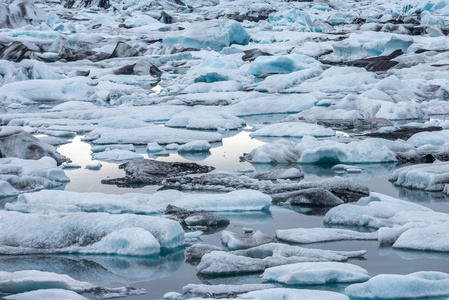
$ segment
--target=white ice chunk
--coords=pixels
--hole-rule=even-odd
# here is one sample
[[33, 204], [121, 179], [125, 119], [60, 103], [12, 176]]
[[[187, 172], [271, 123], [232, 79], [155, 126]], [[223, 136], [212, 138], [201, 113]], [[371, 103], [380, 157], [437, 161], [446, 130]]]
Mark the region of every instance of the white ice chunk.
[[444, 189], [445, 185], [449, 183], [449, 162], [438, 162], [440, 163], [414, 165], [396, 169], [391, 176], [390, 180], [396, 185], [416, 189], [431, 191], [441, 191]]
[[180, 146], [178, 149], [178, 152], [207, 152], [209, 151], [211, 147], [209, 143], [207, 141], [201, 140], [197, 140], [199, 141], [193, 141]]
[[293, 300], [299, 299], [304, 300], [350, 300], [347, 296], [339, 293], [327, 291], [300, 289], [276, 288], [273, 289], [268, 289], [259, 291], [255, 291], [244, 294], [237, 298], [238, 299], [266, 300], [278, 299]]
[[33, 300], [37, 299], [44, 300], [63, 299], [66, 300], [86, 300], [90, 299], [80, 295], [75, 292], [62, 289], [53, 288], [51, 289], [44, 289], [27, 292], [17, 294], [4, 297], [2, 299], [15, 300]]
[[185, 143], [196, 140], [206, 140], [209, 142], [216, 142], [221, 141], [222, 135], [217, 133], [193, 131], [191, 130], [186, 130], [164, 127], [149, 124], [148, 126], [144, 127], [128, 129], [120, 129], [104, 127], [97, 128], [85, 136], [85, 140], [90, 141], [95, 144], [110, 144], [112, 143], [125, 144], [129, 143], [146, 145], [150, 142], [157, 142], [158, 144], [181, 143]]
[[433, 212], [430, 209], [420, 205], [381, 194], [372, 192], [370, 196], [359, 200], [356, 205], [350, 204], [345, 204], [332, 208], [325, 216], [324, 222], [327, 224], [363, 227], [379, 228], [391, 224], [387, 220], [400, 212], [408, 211], [415, 212]]
[[264, 280], [276, 281], [288, 285], [306, 285], [325, 284], [342, 283], [359, 282], [367, 280], [370, 278], [367, 271], [359, 266], [347, 263], [333, 262], [312, 262], [308, 263], [299, 263], [275, 267], [266, 269], [262, 276]]
[[0, 271], [0, 289], [5, 293], [20, 293], [33, 290], [42, 289], [52, 289], [50, 288], [69, 290], [77, 292], [82, 292], [90, 290], [96, 287], [95, 285], [85, 282], [76, 280], [67, 275], [49, 272], [45, 272], [36, 270], [26, 270], [22, 271], [10, 272]]
[[117, 215], [102, 213], [76, 213], [65, 215], [55, 214], [51, 215], [27, 214], [3, 211], [0, 215], [0, 228], [3, 233], [0, 237], [0, 252], [6, 254], [58, 253], [109, 254], [134, 255], [144, 256], [158, 254], [162, 251], [176, 248], [184, 244], [184, 232], [179, 222], [157, 217], [125, 214]]
[[159, 152], [164, 150], [163, 147], [161, 147], [158, 143], [154, 142], [152, 143], [148, 143], [147, 146], [147, 151], [151, 153]]
[[306, 55], [292, 54], [280, 56], [261, 56], [257, 57], [254, 61], [247, 65], [242, 66], [242, 70], [243, 70], [250, 74], [257, 76], [268, 74], [285, 74], [310, 68], [318, 67], [322, 64], [316, 60]]
[[449, 295], [449, 274], [439, 272], [423, 271], [406, 275], [386, 274], [382, 274], [374, 277], [364, 283], [351, 285], [345, 289], [346, 294], [352, 298], [383, 299], [414, 298], [440, 297]]
[[143, 156], [134, 152], [126, 150], [117, 149], [113, 149], [97, 153], [93, 153], [92, 158], [96, 160], [113, 161], [119, 161], [119, 162], [132, 160], [135, 159], [139, 159], [143, 158]]
[[335, 136], [335, 131], [329, 128], [320, 125], [301, 122], [283, 122], [283, 123], [268, 125], [261, 128], [250, 134], [250, 136], [265, 136], [288, 137], [301, 137], [305, 136], [324, 137]]
[[296, 246], [291, 246], [283, 244], [274, 243], [270, 243], [244, 250], [239, 250], [230, 252], [214, 251], [203, 256], [200, 263], [197, 267], [197, 271], [202, 274], [209, 275], [224, 275], [261, 272], [267, 268], [282, 265], [301, 262], [338, 261], [344, 261], [351, 257], [359, 257], [364, 255], [367, 251], [354, 251], [350, 252], [340, 251], [335, 251], [316, 249], [309, 249]]
[[107, 212], [113, 214], [133, 213], [136, 214], [160, 214], [164, 212], [168, 204], [176, 206], [190, 211], [205, 212], [230, 211], [254, 211], [267, 209], [271, 203], [271, 197], [258, 191], [250, 190], [242, 190], [221, 194], [192, 194], [184, 193], [174, 190], [161, 191], [150, 195], [144, 194], [126, 194], [120, 195], [96, 193], [83, 193], [52, 190], [46, 191], [21, 195], [15, 203], [10, 203], [6, 204], [6, 209], [18, 211], [49, 214], [54, 213], [87, 212]]
[[377, 240], [378, 236], [377, 232], [359, 232], [351, 230], [340, 229], [334, 228], [296, 228], [294, 229], [276, 230], [276, 237], [281, 240], [293, 243], [312, 243], [332, 241], [347, 240]]
[[245, 158], [252, 163], [271, 163], [275, 162], [286, 163], [291, 162], [320, 164], [323, 163], [376, 163], [393, 162], [397, 161], [396, 154], [392, 151], [406, 147], [410, 148], [410, 146], [404, 142], [379, 139], [368, 139], [360, 141], [353, 141], [347, 144], [329, 140], [319, 140], [311, 136], [305, 136], [300, 143], [296, 144], [292, 142], [283, 140], [278, 140], [270, 144], [263, 145], [251, 151]]
[[209, 47], [213, 50], [218, 51], [222, 50], [222, 48], [230, 46], [232, 44], [239, 44], [244, 45], [248, 44], [250, 36], [242, 26], [241, 24], [235, 21], [221, 19], [219, 20], [212, 20], [194, 23], [186, 29], [178, 32], [172, 32], [165, 36], [163, 40], [164, 46], [175, 44], [180, 44], [186, 48], [192, 48], [201, 49]]

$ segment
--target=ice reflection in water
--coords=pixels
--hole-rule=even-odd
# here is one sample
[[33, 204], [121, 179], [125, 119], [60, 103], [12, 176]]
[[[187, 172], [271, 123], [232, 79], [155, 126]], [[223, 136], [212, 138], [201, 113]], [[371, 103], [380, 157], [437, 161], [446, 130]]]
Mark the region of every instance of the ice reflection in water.
[[168, 255], [153, 257], [135, 257], [104, 255], [33, 255], [11, 256], [0, 256], [0, 263], [3, 271], [37, 270], [66, 274], [78, 280], [100, 285], [115, 284], [130, 284], [138, 282], [149, 281], [167, 277], [173, 274], [180, 268], [184, 261], [184, 251], [182, 250]]

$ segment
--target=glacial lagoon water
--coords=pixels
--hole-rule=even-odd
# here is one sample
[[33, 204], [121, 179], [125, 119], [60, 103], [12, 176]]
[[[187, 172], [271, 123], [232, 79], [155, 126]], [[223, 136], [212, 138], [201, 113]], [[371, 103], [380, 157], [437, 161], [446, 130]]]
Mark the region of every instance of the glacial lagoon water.
[[[0, 256], [0, 263], [3, 270], [10, 271], [32, 269], [63, 273], [71, 276], [76, 279], [111, 287], [127, 285], [137, 288], [146, 288], [147, 294], [126, 297], [130, 299], [161, 299], [164, 294], [172, 291], [181, 292], [182, 287], [190, 283], [223, 284], [263, 283], [258, 274], [240, 276], [210, 277], [197, 275], [195, 264], [185, 262], [184, 252], [182, 250], [155, 258], [96, 255], [47, 255], [17, 256]], [[423, 270], [449, 272], [449, 254], [425, 252], [417, 252], [394, 250], [389, 247], [382, 248], [377, 241], [339, 241], [304, 245], [304, 247], [335, 250], [368, 250], [363, 259], [350, 259], [349, 262], [367, 269], [371, 276], [388, 273], [405, 274]], [[57, 148], [60, 153], [71, 158], [72, 162], [83, 167], [78, 169], [64, 169], [71, 181], [63, 188], [68, 191], [87, 192], [97, 192], [119, 194], [134, 192], [143, 193], [154, 193], [162, 186], [148, 186], [137, 188], [126, 188], [101, 184], [101, 179], [123, 177], [124, 171], [118, 168], [118, 163], [92, 160], [90, 144], [82, 140], [83, 136], [76, 136], [68, 143]], [[397, 166], [392, 164], [357, 165], [363, 169], [361, 173], [349, 174], [335, 173], [330, 166], [292, 165], [304, 171], [305, 180], [316, 180], [324, 177], [341, 176], [351, 176], [355, 181], [366, 185], [373, 191], [419, 203], [434, 210], [449, 213], [449, 200], [440, 193], [431, 193], [395, 187], [388, 180], [389, 176]], [[215, 167], [217, 171], [255, 170], [260, 172], [274, 169], [292, 167], [286, 164], [270, 165], [262, 164], [254, 165], [238, 160], [241, 155], [263, 144], [263, 141], [249, 137], [252, 118], [247, 120], [249, 125], [244, 131], [231, 131], [226, 133], [222, 143], [214, 145], [209, 154], [182, 156], [175, 151], [166, 156], [150, 157], [144, 146], [136, 147], [136, 152], [148, 157], [166, 161], [196, 162]], [[270, 212], [222, 214], [232, 221], [226, 229], [241, 234], [244, 227], [255, 228], [273, 237], [276, 229], [323, 227], [323, 216], [327, 210], [302, 207], [271, 206]], [[220, 245], [220, 231], [212, 234], [200, 236], [205, 244]], [[342, 292], [347, 285], [308, 286], [305, 288], [318, 289]], [[277, 122], [282, 115], [268, 115], [263, 117], [259, 116], [255, 122]], [[97, 171], [84, 169], [85, 165], [99, 162], [103, 167]], [[95, 299], [95, 294], [82, 294], [88, 298]]]

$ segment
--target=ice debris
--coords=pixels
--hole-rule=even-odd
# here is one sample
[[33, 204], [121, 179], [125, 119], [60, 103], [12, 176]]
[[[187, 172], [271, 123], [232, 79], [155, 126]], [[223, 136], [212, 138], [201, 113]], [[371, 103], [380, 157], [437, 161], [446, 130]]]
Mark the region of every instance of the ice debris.
[[322, 242], [332, 241], [347, 240], [377, 240], [378, 236], [377, 232], [369, 233], [371, 232], [359, 232], [351, 230], [340, 229], [334, 228], [296, 228], [292, 229], [276, 230], [276, 239], [292, 243], [298, 243], [302, 244]]
[[368, 280], [370, 277], [365, 269], [353, 264], [337, 262], [306, 262], [274, 267], [266, 269], [262, 275], [262, 279], [269, 281], [276, 281], [288, 285], [310, 285], [323, 284], [344, 283], [359, 282]]
[[345, 289], [345, 293], [350, 297], [369, 299], [386, 299], [409, 298], [420, 298], [449, 296], [449, 292], [448, 285], [449, 275], [441, 272], [423, 271], [406, 275], [388, 274], [382, 274], [374, 277], [364, 283], [362, 283], [351, 285]]

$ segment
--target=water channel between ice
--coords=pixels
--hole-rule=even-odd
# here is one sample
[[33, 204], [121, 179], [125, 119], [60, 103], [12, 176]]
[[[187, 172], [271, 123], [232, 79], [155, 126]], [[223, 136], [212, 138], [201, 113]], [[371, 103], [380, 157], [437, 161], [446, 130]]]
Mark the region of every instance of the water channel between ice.
[[[253, 275], [226, 277], [203, 277], [196, 274], [195, 265], [184, 262], [183, 250], [163, 257], [155, 258], [139, 258], [115, 256], [45, 256], [21, 258], [2, 258], [5, 269], [16, 270], [32, 268], [65, 273], [79, 280], [107, 284], [111, 286], [127, 284], [137, 288], [146, 288], [147, 294], [127, 297], [131, 299], [161, 299], [164, 294], [171, 291], [181, 292], [182, 287], [191, 283], [222, 284], [262, 283], [258, 274]], [[371, 276], [383, 273], [406, 274], [422, 270], [449, 272], [449, 255], [424, 252], [416, 252], [400, 251], [389, 248], [380, 248], [377, 241], [340, 241], [305, 245], [304, 247], [336, 250], [368, 250], [365, 259], [351, 259], [350, 262], [367, 269]], [[76, 136], [71, 142], [58, 148], [60, 153], [72, 159], [73, 163], [81, 165], [81, 169], [65, 169], [71, 180], [65, 187], [66, 191], [111, 193], [115, 194], [132, 193], [155, 193], [161, 186], [148, 186], [141, 188], [120, 188], [115, 185], [101, 185], [101, 179], [123, 177], [124, 171], [118, 168], [118, 164], [91, 160], [91, 145], [82, 141], [82, 136]], [[328, 166], [294, 165], [305, 173], [305, 180], [312, 180], [339, 175], [353, 177], [355, 181], [367, 185], [371, 190], [395, 197], [416, 202], [437, 211], [449, 213], [449, 201], [440, 193], [428, 193], [396, 188], [387, 179], [396, 167], [394, 164], [372, 164], [359, 166], [364, 170], [357, 174], [337, 174]], [[229, 132], [220, 144], [212, 145], [211, 154], [196, 156], [181, 157], [176, 151], [167, 156], [156, 157], [160, 161], [195, 161], [201, 164], [213, 166], [218, 171], [227, 171], [246, 170], [267, 171], [274, 168], [287, 168], [293, 165], [268, 165], [264, 164], [255, 165], [239, 161], [239, 156], [263, 144], [260, 140], [251, 138], [248, 129], [240, 132]], [[231, 224], [225, 229], [241, 234], [243, 227], [252, 227], [273, 237], [276, 229], [323, 227], [323, 216], [327, 210], [315, 210], [308, 208], [271, 206], [270, 213], [223, 214], [231, 220]], [[220, 245], [220, 232], [201, 236], [202, 241], [207, 244]], [[308, 286], [303, 288], [332, 290], [342, 292], [347, 285], [328, 285], [324, 286]], [[100, 162], [103, 167], [98, 171], [93, 171], [83, 168], [88, 164]], [[135, 147], [137, 152], [148, 158], [145, 146]], [[84, 296], [94, 299], [94, 295], [84, 293]]]

